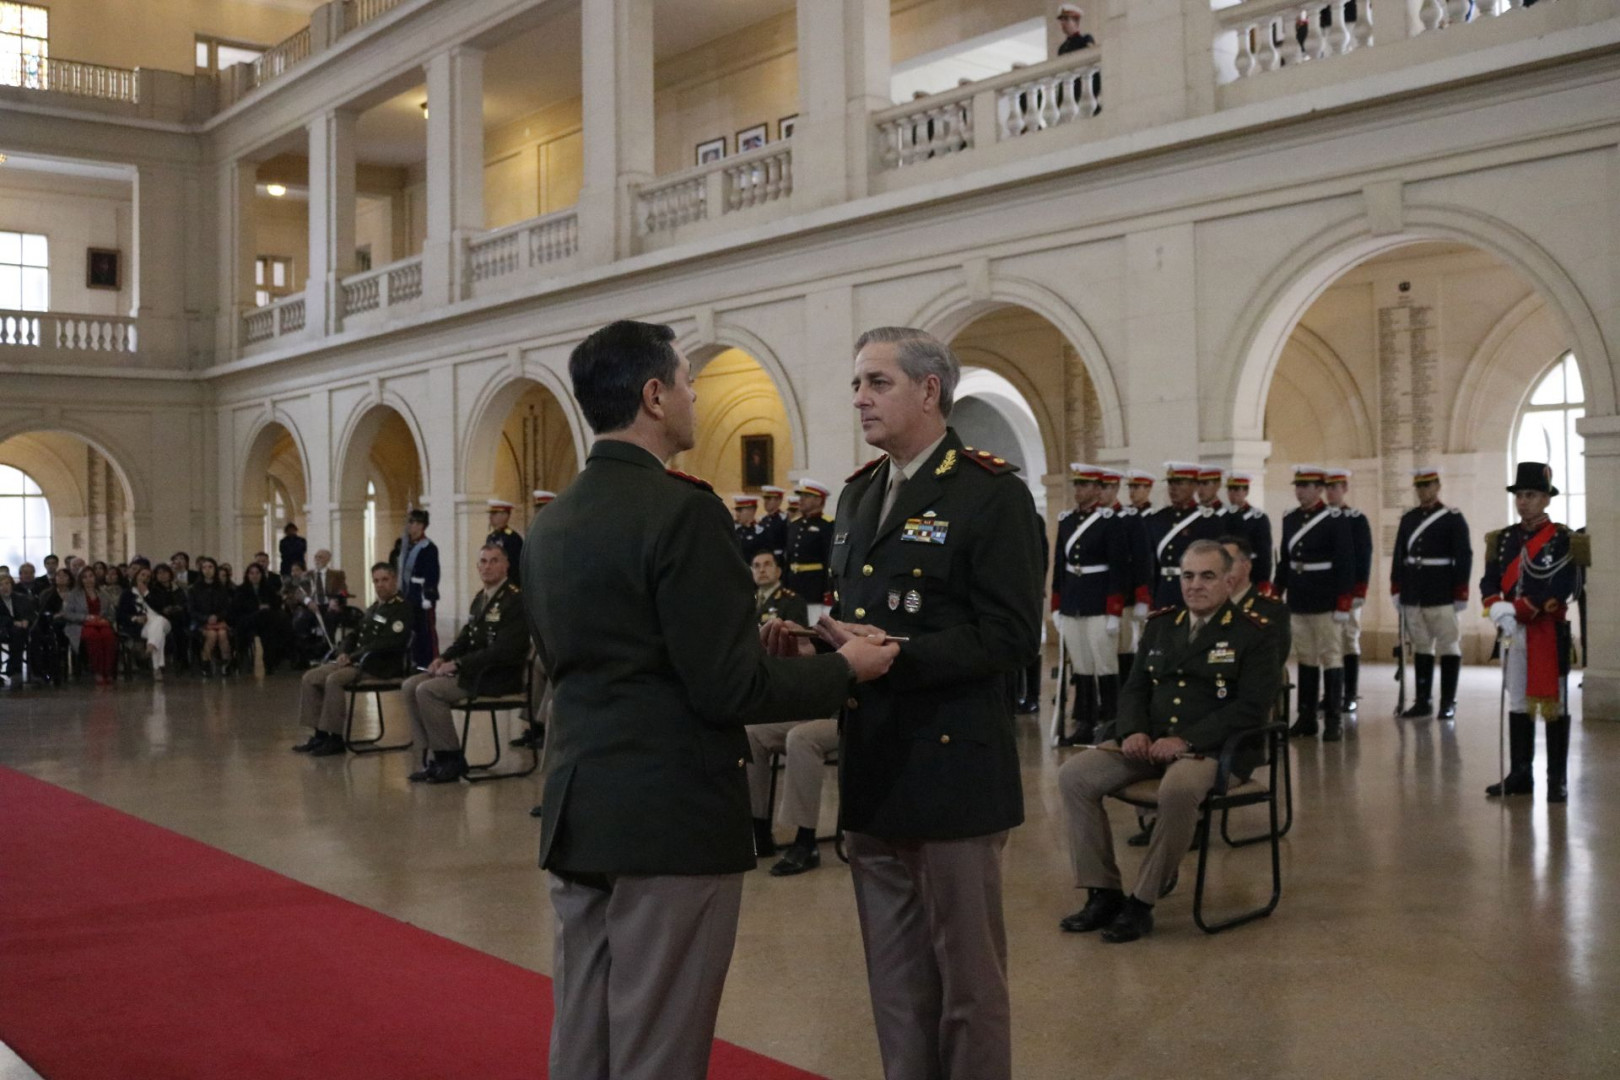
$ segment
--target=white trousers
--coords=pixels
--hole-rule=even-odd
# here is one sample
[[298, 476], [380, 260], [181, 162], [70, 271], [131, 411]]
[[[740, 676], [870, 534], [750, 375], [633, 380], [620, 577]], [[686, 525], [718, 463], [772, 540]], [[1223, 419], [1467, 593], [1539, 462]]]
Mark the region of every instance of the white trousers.
[[1405, 631], [1415, 654], [1450, 656], [1461, 656], [1459, 621], [1457, 613], [1451, 604], [1436, 606], [1401, 605], [1401, 614], [1405, 622]]
[[1354, 606], [1350, 612], [1350, 618], [1348, 622], [1335, 624], [1339, 627], [1341, 656], [1359, 656], [1361, 652], [1360, 644], [1362, 617], [1362, 608]]
[[1118, 643], [1120, 631], [1107, 631], [1107, 616], [1068, 616], [1059, 614], [1055, 616], [1074, 673], [1083, 676], [1114, 675], [1118, 673]]
[[1327, 669], [1342, 669], [1342, 633], [1339, 623], [1334, 620], [1332, 612], [1312, 614], [1292, 613], [1291, 620], [1293, 657], [1299, 664]]
[[168, 620], [158, 613], [149, 611], [146, 622], [142, 627], [142, 639], [155, 650], [152, 660], [154, 669], [160, 670], [164, 667], [166, 639], [171, 629]]

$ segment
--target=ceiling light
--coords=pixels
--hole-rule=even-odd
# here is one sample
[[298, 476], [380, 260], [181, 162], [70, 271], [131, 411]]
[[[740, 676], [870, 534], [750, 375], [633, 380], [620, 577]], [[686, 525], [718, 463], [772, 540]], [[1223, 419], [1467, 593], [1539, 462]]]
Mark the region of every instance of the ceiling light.
[[283, 184], [271, 183], [266, 186], [266, 191], [270, 196], [278, 198], [285, 196], [287, 192], [287, 188]]

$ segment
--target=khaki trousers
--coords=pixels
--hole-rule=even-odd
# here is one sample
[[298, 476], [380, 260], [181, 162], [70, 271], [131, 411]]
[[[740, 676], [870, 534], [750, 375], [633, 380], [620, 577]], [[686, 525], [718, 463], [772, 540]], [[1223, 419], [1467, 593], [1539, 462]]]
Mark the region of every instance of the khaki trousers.
[[552, 873], [547, 878], [555, 917], [553, 992], [555, 1006], [548, 1075], [555, 1080], [705, 1080], [721, 996], [736, 937], [744, 875], [648, 876]]
[[1336, 623], [1339, 633], [1341, 656], [1358, 656], [1362, 653], [1360, 643], [1362, 628], [1362, 607], [1353, 606], [1349, 614], [1351, 618], [1346, 622]]
[[1331, 612], [1311, 614], [1292, 613], [1291, 619], [1293, 658], [1300, 664], [1328, 669], [1343, 668], [1343, 647], [1342, 630]]
[[1122, 889], [1122, 879], [1115, 858], [1111, 828], [1102, 799], [1137, 780], [1161, 777], [1157, 822], [1131, 894], [1144, 903], [1155, 904], [1189, 848], [1199, 817], [1199, 806], [1214, 784], [1219, 763], [1215, 758], [1184, 759], [1173, 762], [1167, 767], [1130, 760], [1119, 754], [1093, 748], [1068, 760], [1059, 771], [1058, 783], [1066, 814], [1071, 862], [1076, 888]]
[[1012, 1080], [1006, 933], [1002, 905], [1002, 857], [1008, 834], [1004, 831], [985, 836], [951, 841], [892, 841], [850, 831], [846, 837], [885, 1080]]
[[355, 665], [340, 666], [334, 663], [327, 663], [307, 671], [301, 678], [300, 701], [300, 723], [320, 731], [340, 736], [344, 733], [347, 710], [346, 695], [342, 688], [360, 679], [361, 670]]
[[1110, 632], [1106, 628], [1107, 616], [1070, 616], [1059, 614], [1055, 616], [1074, 674], [1084, 676], [1117, 675], [1120, 636], [1123, 628]]
[[1435, 606], [1405, 605], [1400, 609], [1414, 654], [1448, 656], [1461, 656], [1458, 613], [1451, 604]]
[[772, 810], [769, 804], [771, 777], [770, 754], [785, 752], [784, 782], [779, 821], [789, 827], [816, 829], [820, 819], [821, 795], [828, 754], [836, 750], [838, 745], [837, 719], [826, 719], [750, 725], [745, 728], [749, 742], [751, 759], [747, 769], [753, 817], [769, 820]]
[[460, 751], [460, 736], [450, 707], [471, 695], [461, 688], [454, 676], [431, 676], [420, 672], [406, 679], [401, 687], [415, 743], [424, 744], [431, 750], [439, 752]]

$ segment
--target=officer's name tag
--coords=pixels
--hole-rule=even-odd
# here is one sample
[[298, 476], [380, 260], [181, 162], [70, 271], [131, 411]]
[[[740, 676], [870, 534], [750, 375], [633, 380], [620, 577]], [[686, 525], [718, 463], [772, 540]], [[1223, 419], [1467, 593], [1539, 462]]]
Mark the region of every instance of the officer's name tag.
[[373, 615], [373, 620], [379, 622], [387, 622], [386, 618], [383, 614], [379, 613]]
[[485, 615], [484, 621], [492, 623], [499, 621], [501, 616], [498, 610]]
[[947, 521], [931, 518], [911, 518], [906, 521], [902, 534], [902, 541], [933, 544], [946, 544], [949, 525]]
[[1235, 663], [1236, 657], [1235, 651], [1222, 643], [1209, 650], [1205, 661], [1212, 664], [1223, 663]]

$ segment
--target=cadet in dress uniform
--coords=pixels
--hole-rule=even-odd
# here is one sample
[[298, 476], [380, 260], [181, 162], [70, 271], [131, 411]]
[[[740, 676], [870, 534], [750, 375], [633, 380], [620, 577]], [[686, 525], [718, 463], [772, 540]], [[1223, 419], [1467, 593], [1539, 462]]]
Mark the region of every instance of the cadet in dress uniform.
[[1196, 503], [1195, 492], [1200, 466], [1195, 463], [1167, 462], [1165, 466], [1169, 504], [1144, 518], [1145, 541], [1152, 560], [1154, 579], [1152, 608], [1180, 607], [1182, 603], [1179, 580], [1181, 555], [1195, 539], [1216, 539], [1220, 534], [1220, 525], [1212, 513]]
[[831, 489], [815, 480], [802, 479], [795, 492], [800, 498], [801, 515], [787, 526], [785, 558], [788, 566], [787, 584], [810, 606], [812, 619], [817, 619], [825, 610], [830, 598], [828, 560], [834, 536], [834, 523], [821, 513]]
[[762, 486], [760, 495], [762, 504], [758, 519], [762, 535], [761, 549], [772, 551], [785, 560], [788, 517], [782, 506], [785, 490], [779, 486], [767, 484]]
[[1461, 662], [1459, 615], [1468, 605], [1472, 565], [1472, 549], [1468, 526], [1459, 507], [1446, 507], [1440, 500], [1441, 478], [1437, 468], [1426, 467], [1413, 470], [1413, 485], [1419, 503], [1401, 517], [1392, 558], [1390, 586], [1401, 622], [1402, 647], [1411, 649], [1415, 676], [1414, 702], [1402, 715], [1410, 719], [1433, 715], [1433, 685], [1437, 655], [1440, 668], [1440, 718], [1454, 719]]
[[1294, 486], [1298, 506], [1284, 517], [1275, 577], [1277, 594], [1287, 602], [1291, 615], [1294, 656], [1298, 663], [1298, 719], [1289, 732], [1297, 736], [1314, 736], [1317, 732], [1317, 712], [1320, 703], [1325, 712], [1324, 742], [1342, 739], [1340, 706], [1342, 701], [1342, 623], [1349, 621], [1354, 595], [1354, 555], [1351, 534], [1339, 511], [1323, 501], [1325, 470], [1317, 465], [1295, 465]]
[[1227, 521], [1223, 525], [1226, 535], [1241, 536], [1247, 541], [1252, 552], [1252, 580], [1256, 588], [1263, 592], [1270, 593], [1273, 570], [1273, 537], [1270, 519], [1264, 511], [1248, 502], [1253, 475], [1245, 471], [1234, 471], [1228, 477], [1226, 484], [1229, 508]]
[[441, 570], [437, 546], [426, 534], [430, 521], [429, 512], [423, 509], [413, 509], [407, 513], [406, 539], [410, 545], [402, 552], [400, 539], [395, 541], [389, 561], [397, 570], [401, 588], [412, 611], [414, 622], [414, 635], [412, 641], [413, 663], [418, 667], [426, 667], [438, 653], [436, 616]]
[[445, 783], [457, 781], [468, 769], [451, 707], [478, 692], [487, 696], [521, 692], [525, 681], [529, 643], [521, 612], [520, 589], [509, 580], [503, 546], [489, 543], [479, 553], [478, 570], [482, 588], [472, 602], [469, 620], [452, 643], [421, 672], [406, 679], [401, 688], [415, 741], [430, 749], [434, 759], [409, 777], [412, 782]]
[[[1135, 506], [1123, 504], [1119, 498], [1119, 491], [1126, 474], [1120, 470], [1105, 466], [1102, 470], [1102, 492], [1100, 502], [1114, 511], [1126, 538], [1129, 569], [1128, 584], [1116, 639], [1116, 661], [1119, 666], [1117, 681], [1121, 686], [1128, 677], [1135, 650], [1138, 616], [1144, 621], [1148, 611], [1148, 600], [1142, 587], [1147, 565], [1141, 554], [1143, 545], [1141, 516]], [[1111, 723], [1117, 709], [1117, 693], [1113, 710], [1099, 717], [1100, 725], [1094, 736], [1105, 737], [1112, 734]]]
[[1123, 519], [1101, 501], [1102, 468], [1073, 462], [1070, 466], [1076, 506], [1060, 515], [1054, 549], [1051, 589], [1051, 606], [1070, 661], [1075, 692], [1072, 734], [1061, 737], [1062, 745], [1090, 744], [1097, 724], [1113, 719], [1118, 707], [1118, 638], [1121, 614], [1131, 590], [1130, 533]]
[[1224, 470], [1218, 466], [1199, 464], [1195, 487], [1195, 497], [1200, 508], [1206, 508], [1215, 516], [1225, 515], [1227, 508], [1220, 499]]
[[300, 722], [314, 730], [308, 741], [292, 748], [318, 757], [340, 754], [346, 750], [344, 735], [347, 711], [344, 688], [364, 675], [398, 678], [411, 632], [411, 612], [403, 596], [399, 594], [396, 573], [389, 563], [378, 563], [372, 567], [371, 576], [377, 599], [365, 612], [356, 632], [344, 641], [343, 649], [333, 661], [306, 671], [301, 679]]
[[1352, 471], [1345, 468], [1325, 469], [1325, 501], [1339, 511], [1351, 534], [1354, 563], [1353, 596], [1349, 620], [1341, 623], [1342, 696], [1340, 704], [1342, 712], [1354, 712], [1358, 710], [1360, 645], [1362, 613], [1370, 582], [1373, 558], [1373, 539], [1369, 519], [1358, 509], [1350, 506], [1345, 502]]
[[509, 526], [513, 503], [498, 499], [488, 499], [490, 532], [484, 542], [498, 544], [507, 554], [510, 578], [514, 584], [520, 584], [520, 563], [523, 539], [521, 534]]
[[1485, 537], [1485, 571], [1479, 585], [1487, 615], [1496, 625], [1507, 653], [1503, 664], [1509, 713], [1510, 771], [1501, 781], [1486, 788], [1489, 796], [1529, 794], [1533, 791], [1534, 718], [1538, 713], [1545, 721], [1547, 799], [1552, 804], [1567, 800], [1567, 759], [1571, 724], [1568, 709], [1568, 675], [1573, 657], [1571, 628], [1567, 618], [1571, 598], [1578, 592], [1583, 568], [1591, 563], [1588, 540], [1547, 517], [1547, 506], [1558, 493], [1548, 464], [1522, 461], [1509, 491], [1514, 495], [1519, 522]]
[[[1082, 933], [1101, 929], [1104, 942], [1129, 942], [1153, 930], [1152, 906], [1173, 887], [1177, 871], [1195, 834], [1200, 805], [1216, 781], [1219, 751], [1229, 735], [1265, 724], [1281, 685], [1282, 661], [1267, 616], [1232, 605], [1229, 556], [1218, 543], [1205, 540], [1194, 543], [1183, 557], [1187, 593], [1183, 609], [1162, 609], [1150, 618], [1137, 662], [1122, 694], [1118, 727], [1124, 741], [1085, 751], [1063, 764], [1057, 777], [1068, 827], [1068, 844], [1076, 887], [1089, 890], [1086, 906], [1059, 922], [1062, 930]], [[1111, 823], [1103, 802], [1106, 796], [1138, 780], [1160, 777], [1158, 819], [1131, 893], [1127, 897], [1114, 854]], [[1253, 744], [1237, 752], [1232, 771], [1244, 775], [1258, 763], [1263, 748]]]
[[1151, 497], [1155, 476], [1147, 470], [1131, 469], [1124, 474], [1128, 501], [1120, 512], [1127, 522], [1131, 545], [1132, 577], [1132, 603], [1123, 614], [1119, 643], [1120, 680], [1122, 685], [1128, 678], [1153, 599], [1157, 570], [1152, 551], [1147, 541], [1147, 518], [1153, 511]]
[[751, 563], [755, 554], [761, 550], [766, 550], [762, 529], [756, 519], [759, 498], [751, 494], [739, 493], [732, 497], [734, 539], [745, 563]]

